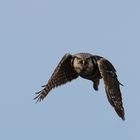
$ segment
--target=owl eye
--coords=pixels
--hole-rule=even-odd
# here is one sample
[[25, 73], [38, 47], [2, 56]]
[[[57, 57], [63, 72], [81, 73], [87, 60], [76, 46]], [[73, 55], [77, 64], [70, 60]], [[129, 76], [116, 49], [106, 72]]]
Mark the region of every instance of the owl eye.
[[85, 61], [84, 64], [87, 64], [89, 62]]
[[84, 64], [86, 62], [83, 60], [79, 60], [80, 65], [81, 64]]

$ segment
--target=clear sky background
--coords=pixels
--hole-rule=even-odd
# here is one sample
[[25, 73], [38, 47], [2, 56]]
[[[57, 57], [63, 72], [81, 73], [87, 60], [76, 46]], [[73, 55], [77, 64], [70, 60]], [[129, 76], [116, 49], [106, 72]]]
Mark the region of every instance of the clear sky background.
[[[116, 1], [110, 0], [36, 0], [1, 0], [0, 3], [0, 139], [3, 140], [86, 140], [113, 140], [140, 140], [140, 99], [139, 86], [140, 58], [140, 0], [118, 0]], [[35, 92], [41, 90], [41, 85], [46, 84], [56, 66], [65, 53], [72, 53], [83, 52], [87, 52], [103, 56], [111, 61], [117, 70], [119, 81], [125, 85], [121, 88], [126, 116], [126, 121], [122, 121], [115, 112], [108, 102], [105, 94], [103, 82], [101, 82], [98, 93], [93, 90], [91, 82], [80, 78], [66, 85], [51, 91], [51, 92], [43, 102], [36, 104], [33, 100]]]

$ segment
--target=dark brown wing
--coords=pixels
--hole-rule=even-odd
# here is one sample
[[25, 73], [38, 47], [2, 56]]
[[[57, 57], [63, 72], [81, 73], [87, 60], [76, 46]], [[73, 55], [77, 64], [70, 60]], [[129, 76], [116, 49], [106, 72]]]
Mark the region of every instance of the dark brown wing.
[[64, 84], [71, 81], [72, 80], [77, 78], [78, 76], [78, 75], [74, 69], [73, 68], [71, 64], [72, 56], [71, 54], [65, 54], [63, 58], [61, 60], [56, 68], [53, 73], [47, 84], [47, 85], [44, 86], [43, 85], [44, 89], [37, 93], [35, 94], [39, 94], [34, 98], [34, 100], [36, 99], [38, 103], [39, 100], [39, 102], [44, 99], [51, 90], [56, 87]]
[[107, 60], [103, 58], [102, 58], [97, 61], [97, 62], [99, 69], [101, 75], [104, 81], [106, 93], [107, 93], [107, 96], [110, 103], [114, 108], [117, 114], [124, 120], [125, 120], [124, 114], [124, 110], [122, 100], [120, 88], [120, 82], [118, 80], [116, 73], [116, 71], [112, 64]]

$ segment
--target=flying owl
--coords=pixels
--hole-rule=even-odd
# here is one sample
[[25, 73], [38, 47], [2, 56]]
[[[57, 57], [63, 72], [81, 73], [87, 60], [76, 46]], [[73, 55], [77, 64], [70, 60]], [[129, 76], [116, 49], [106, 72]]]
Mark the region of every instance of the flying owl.
[[125, 121], [125, 115], [123, 106], [121, 93], [120, 89], [120, 85], [122, 85], [119, 81], [117, 77], [116, 71], [113, 65], [106, 59], [100, 56], [89, 54], [91, 53], [79, 53], [72, 55], [68, 53], [63, 56], [63, 57], [54, 71], [47, 84], [43, 86], [41, 86], [45, 88], [35, 94], [37, 94], [37, 96], [33, 99], [38, 101], [39, 102], [43, 100], [53, 88], [60, 86], [75, 79], [79, 77], [79, 76], [85, 79], [87, 79], [93, 82], [93, 87], [97, 92], [100, 80], [101, 79], [103, 79], [105, 87], [105, 89], [108, 100], [110, 103], [114, 108], [119, 117], [121, 117], [123, 121], [124, 119]]

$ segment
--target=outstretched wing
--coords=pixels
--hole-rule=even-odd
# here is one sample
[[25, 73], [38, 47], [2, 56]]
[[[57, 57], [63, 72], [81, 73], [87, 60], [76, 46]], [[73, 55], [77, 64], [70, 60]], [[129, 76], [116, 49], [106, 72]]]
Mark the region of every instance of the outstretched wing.
[[34, 98], [35, 101], [36, 99], [38, 103], [39, 100], [39, 102], [45, 98], [49, 92], [50, 91], [54, 88], [56, 87], [64, 84], [71, 81], [72, 80], [77, 78], [78, 76], [78, 75], [74, 69], [73, 68], [71, 64], [72, 56], [71, 54], [65, 54], [63, 58], [61, 60], [56, 68], [53, 73], [47, 84], [44, 87], [43, 85], [44, 89], [37, 93], [35, 94], [39, 94]]
[[107, 95], [108, 100], [110, 103], [114, 108], [117, 114], [124, 120], [125, 120], [124, 113], [125, 115], [124, 110], [122, 100], [120, 88], [120, 84], [121, 84], [118, 80], [116, 73], [116, 71], [112, 64], [107, 60], [104, 58], [100, 58], [102, 59], [97, 60], [97, 62], [102, 79], [103, 78], [105, 86], [105, 88]]

